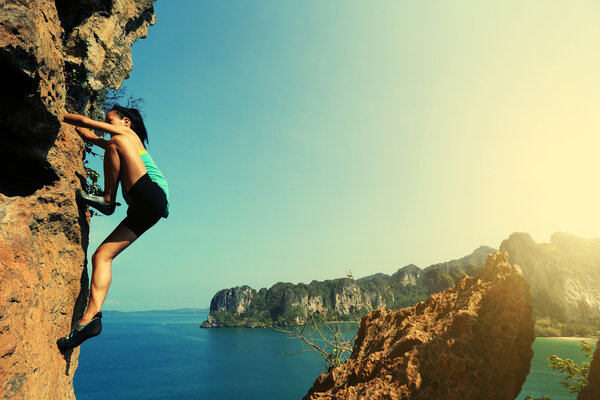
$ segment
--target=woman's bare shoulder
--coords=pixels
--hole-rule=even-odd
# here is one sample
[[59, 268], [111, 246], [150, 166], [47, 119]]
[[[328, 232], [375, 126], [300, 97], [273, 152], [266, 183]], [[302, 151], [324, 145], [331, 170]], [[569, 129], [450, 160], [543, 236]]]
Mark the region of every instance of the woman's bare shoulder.
[[142, 142], [138, 136], [134, 131], [129, 128], [125, 127], [124, 131], [117, 135], [113, 135], [113, 137], [118, 136], [128, 139], [137, 151], [146, 151], [146, 150]]

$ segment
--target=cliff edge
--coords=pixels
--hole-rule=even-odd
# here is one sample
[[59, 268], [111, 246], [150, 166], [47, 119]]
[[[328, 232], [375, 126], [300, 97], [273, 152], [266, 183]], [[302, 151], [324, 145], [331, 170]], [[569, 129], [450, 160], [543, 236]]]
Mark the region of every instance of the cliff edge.
[[384, 308], [372, 311], [363, 317], [350, 358], [344, 363], [319, 376], [304, 399], [424, 399], [440, 399], [453, 400], [490, 398], [512, 400], [518, 395], [528, 374], [533, 353], [534, 331], [533, 312], [529, 287], [519, 267], [509, 265], [507, 252], [497, 252], [489, 255], [485, 266], [477, 277], [464, 276], [454, 287], [430, 296], [426, 301], [394, 312]]
[[246, 285], [221, 290], [214, 295], [211, 301], [209, 314], [201, 326], [202, 328], [240, 326], [251, 327], [303, 325], [311, 313], [334, 320], [355, 321], [368, 312], [376, 308], [386, 307], [395, 310], [411, 306], [426, 299], [428, 294], [435, 293], [447, 289], [459, 281], [465, 273], [473, 277], [484, 267], [488, 255], [496, 250], [486, 246], [480, 246], [470, 254], [462, 258], [432, 265], [422, 269], [413, 264], [400, 268], [392, 276], [380, 273], [360, 278], [354, 282], [349, 278], [320, 281], [314, 280], [308, 284], [300, 283], [278, 282], [269, 288], [262, 288], [258, 291]]
[[130, 47], [135, 40], [146, 35], [149, 26], [155, 23], [153, 0], [85, 0], [77, 2], [51, 0], [12, 1], [0, 2], [0, 75], [4, 84], [0, 96], [0, 293], [0, 394], [6, 399], [75, 399], [72, 383], [80, 348], [62, 354], [56, 346], [56, 339], [66, 334], [83, 314], [89, 290], [86, 257], [90, 217], [85, 208], [80, 208], [75, 200], [75, 190], [85, 184], [84, 145], [72, 126], [60, 123], [65, 109], [95, 118], [102, 118], [102, 108], [108, 88], [117, 89], [128, 76], [132, 67]]
[[520, 266], [526, 279], [530, 283], [536, 319], [549, 317], [557, 321], [565, 321], [595, 325], [600, 315], [600, 238], [586, 239], [562, 232], [556, 232], [552, 234], [550, 243], [536, 243], [528, 233], [516, 232], [501, 243], [500, 250], [506, 250], [509, 255], [509, 262]]

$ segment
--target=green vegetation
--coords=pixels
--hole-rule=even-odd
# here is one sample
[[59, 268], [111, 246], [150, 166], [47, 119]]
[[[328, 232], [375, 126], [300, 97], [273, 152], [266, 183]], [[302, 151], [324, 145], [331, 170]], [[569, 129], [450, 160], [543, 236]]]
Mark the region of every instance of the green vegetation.
[[217, 311], [213, 311], [210, 315], [219, 321], [221, 326], [226, 327], [246, 326], [255, 327], [263, 327], [271, 325], [274, 322], [269, 319], [262, 318], [259, 316], [236, 316], [230, 313]]
[[451, 287], [455, 284], [454, 280], [445, 269], [439, 268], [434, 268], [436, 269], [431, 269], [425, 272], [424, 280], [426, 285], [428, 289], [429, 294], [437, 293], [441, 291], [445, 290]]
[[[275, 284], [269, 289], [263, 288], [253, 293], [252, 300], [244, 312], [239, 314], [211, 311], [211, 316], [221, 326], [244, 326], [250, 324], [282, 326], [300, 325], [310, 318], [315, 318], [318, 322], [331, 321], [349, 322], [357, 321], [369, 311], [382, 304], [392, 309], [398, 309], [411, 306], [426, 299], [426, 291], [422, 285], [410, 286], [399, 286], [391, 290], [387, 291], [389, 284], [380, 278], [365, 280], [357, 283], [348, 277], [320, 282], [315, 280], [307, 285], [302, 283], [298, 284], [279, 282]], [[342, 311], [341, 306], [348, 307]], [[313, 302], [309, 307], [308, 301]]]
[[80, 113], [83, 104], [82, 97], [90, 97], [91, 91], [86, 81], [83, 73], [74, 68], [69, 68], [67, 67], [64, 74], [65, 78], [66, 93], [65, 108], [69, 113]]
[[98, 184], [98, 180], [100, 175], [94, 170], [90, 168], [86, 167], [85, 170], [87, 173], [87, 192], [94, 195], [102, 195], [103, 191], [101, 186]]
[[551, 317], [540, 317], [536, 318], [535, 327], [535, 335], [538, 337], [574, 336], [583, 337], [592, 337], [597, 335], [599, 323], [593, 321], [585, 323], [564, 322], [559, 320], [550, 318]]
[[445, 263], [432, 266], [426, 269], [423, 279], [428, 294], [434, 294], [448, 289], [460, 281], [464, 275], [475, 276], [480, 272], [485, 262], [485, 260], [473, 258], [472, 255], [459, 260], [455, 260]]
[[580, 349], [590, 361], [585, 361], [580, 365], [569, 359], [562, 359], [555, 355], [548, 356], [548, 362], [552, 369], [566, 374], [565, 380], [560, 382], [560, 384], [568, 389], [573, 393], [579, 392], [582, 389], [589, 383], [588, 379], [591, 361], [593, 358], [593, 353], [592, 346], [584, 341], [579, 341]]

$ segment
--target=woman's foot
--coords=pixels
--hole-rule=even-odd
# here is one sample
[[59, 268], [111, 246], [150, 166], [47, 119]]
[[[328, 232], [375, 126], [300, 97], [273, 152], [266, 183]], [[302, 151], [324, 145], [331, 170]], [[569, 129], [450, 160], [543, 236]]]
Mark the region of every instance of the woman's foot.
[[86, 193], [79, 188], [76, 193], [76, 197], [81, 200], [86, 204], [96, 209], [102, 213], [106, 215], [110, 215], [114, 213], [115, 207], [120, 203], [108, 203], [102, 196], [98, 196], [92, 195]]
[[90, 322], [82, 325], [78, 323], [74, 329], [66, 336], [58, 339], [57, 342], [58, 347], [62, 350], [76, 347], [89, 338], [99, 335], [102, 330], [102, 322], [101, 324], [102, 313], [98, 312], [92, 319]]

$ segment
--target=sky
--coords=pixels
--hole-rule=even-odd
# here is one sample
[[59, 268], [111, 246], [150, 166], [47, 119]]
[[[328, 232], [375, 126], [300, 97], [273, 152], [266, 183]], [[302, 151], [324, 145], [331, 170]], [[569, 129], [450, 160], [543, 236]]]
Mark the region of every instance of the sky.
[[[217, 290], [247, 284], [258, 290], [280, 281], [296, 283], [344, 277], [350, 270], [356, 278], [379, 272], [391, 274], [412, 262], [420, 267], [460, 258], [484, 244], [496, 248], [513, 232], [529, 232], [537, 243], [549, 242], [551, 233], [559, 231], [586, 238], [600, 237], [599, 138], [600, 70], [600, 5], [592, 1], [449, 1], [435, 2], [330, 0], [326, 1], [231, 0], [226, 2], [206, 1], [159, 0], [154, 4], [157, 22], [132, 48], [134, 68], [124, 85], [132, 95], [145, 99], [143, 110], [150, 141], [147, 149], [169, 182], [170, 216], [161, 220], [114, 260], [112, 283], [103, 309], [135, 310], [207, 307]], [[89, 255], [126, 215], [125, 205], [111, 216], [92, 217]]]

